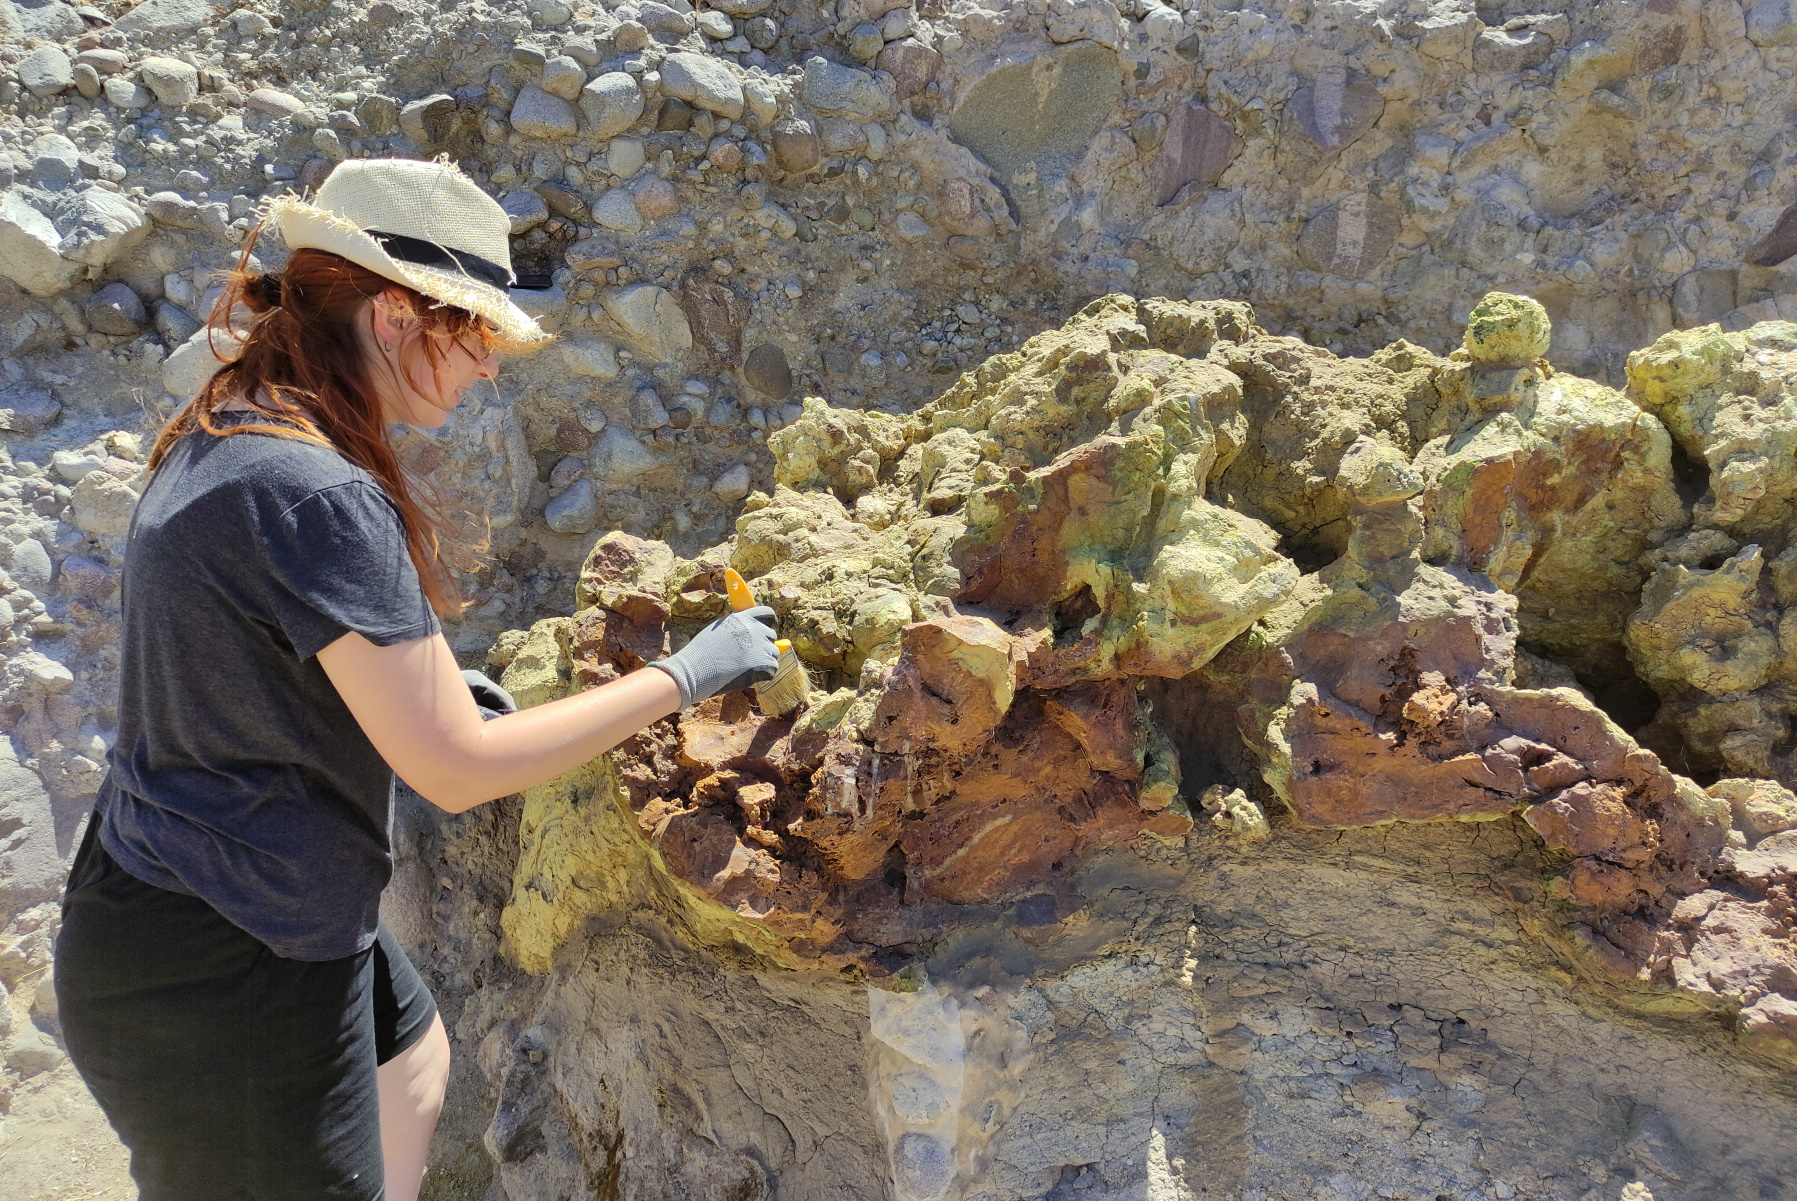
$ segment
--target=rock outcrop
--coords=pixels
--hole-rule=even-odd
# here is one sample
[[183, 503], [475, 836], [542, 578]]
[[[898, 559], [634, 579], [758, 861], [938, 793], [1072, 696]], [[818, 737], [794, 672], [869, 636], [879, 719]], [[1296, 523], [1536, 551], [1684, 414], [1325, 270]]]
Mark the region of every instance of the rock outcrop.
[[[1629, 676], [1628, 654], [1656, 687], [1668, 678], [1643, 614], [1676, 611], [1650, 555], [1697, 535], [1674, 487], [1673, 441], [1657, 417], [1611, 389], [1556, 372], [1540, 358], [1549, 323], [1532, 300], [1493, 294], [1476, 309], [1462, 349], [1444, 360], [1399, 342], [1366, 360], [1345, 360], [1260, 330], [1246, 305], [1104, 298], [1013, 354], [996, 357], [907, 418], [806, 401], [802, 417], [773, 437], [777, 487], [745, 501], [734, 538], [691, 559], [620, 533], [599, 540], [580, 575], [577, 611], [501, 641], [490, 659], [516, 694], [537, 701], [641, 667], [725, 610], [717, 572], [733, 565], [779, 616], [817, 685], [798, 715], [768, 719], [743, 694], [717, 698], [638, 737], [584, 777], [527, 796], [522, 855], [503, 925], [516, 962], [542, 973], [572, 929], [620, 905], [619, 877], [643, 872], [698, 941], [766, 962], [883, 971], [891, 953], [1035, 895], [1051, 908], [1080, 864], [1124, 841], [1186, 837], [1203, 787], [1182, 768], [1229, 742], [1297, 824], [1325, 829], [1436, 821], [1517, 822], [1559, 867], [1537, 929], [1622, 1001], [1658, 1010], [1720, 1010], [1736, 1021], [1743, 1051], [1794, 1063], [1786, 821], [1797, 824], [1775, 782], [1724, 781], [1709, 793], [1632, 739], [1588, 692]], [[1683, 603], [1691, 627], [1726, 635], [1727, 605], [1752, 602], [1757, 569]], [[1251, 841], [1265, 829], [1253, 800], [1205, 794], [1217, 826]], [[1225, 697], [1226, 730], [1195, 725], [1179, 696]], [[1752, 816], [1753, 842], [1734, 830], [1736, 808]]]
[[[691, 1197], [1241, 1195], [1692, 1198], [1776, 1194], [1792, 1129], [1774, 1074], [1790, 1043], [1786, 818], [1792, 776], [1791, 321], [1797, 313], [1788, 98], [1797, 27], [1784, 0], [1531, 9], [1501, 3], [1332, 5], [1299, 0], [485, 0], [480, 4], [0, 0], [0, 684], [11, 755], [0, 752], [0, 984], [0, 1175], [54, 1192], [79, 1169], [62, 1150], [21, 1167], [13, 1132], [80, 1093], [54, 1052], [53, 899], [110, 743], [122, 550], [147, 438], [217, 364], [198, 327], [269, 196], [314, 188], [347, 157], [448, 155], [504, 204], [523, 304], [561, 336], [402, 448], [458, 515], [467, 612], [445, 632], [467, 665], [488, 652], [537, 700], [641, 663], [717, 611], [711, 576], [727, 560], [749, 572], [799, 641], [819, 694], [794, 722], [768, 723], [738, 698], [661, 728], [581, 774], [408, 843], [392, 910], [457, 1030], [459, 1081], [429, 1186], [450, 1197], [600, 1195]], [[1715, 1014], [1665, 1025], [1587, 1000], [1593, 987], [1646, 1012]], [[877, 980], [881, 1016], [823, 967]]]

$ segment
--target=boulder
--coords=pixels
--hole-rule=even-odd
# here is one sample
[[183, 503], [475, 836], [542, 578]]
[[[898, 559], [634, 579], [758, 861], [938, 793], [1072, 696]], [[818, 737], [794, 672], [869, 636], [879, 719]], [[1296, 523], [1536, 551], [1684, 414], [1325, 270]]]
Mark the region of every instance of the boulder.
[[586, 120], [589, 135], [598, 140], [609, 140], [624, 132], [642, 116], [645, 104], [641, 87], [633, 76], [621, 71], [603, 73], [583, 87], [579, 94], [579, 107]]
[[142, 83], [151, 90], [161, 104], [173, 107], [185, 106], [199, 96], [199, 82], [197, 69], [181, 60], [151, 55], [140, 62], [139, 73]]
[[290, 94], [271, 87], [260, 87], [251, 91], [245, 99], [246, 106], [269, 115], [281, 117], [289, 117], [305, 108], [305, 102]]
[[764, 343], [751, 351], [743, 363], [743, 379], [759, 393], [774, 400], [785, 400], [791, 393], [794, 382], [786, 354], [777, 344]]
[[97, 269], [104, 268], [148, 236], [151, 224], [148, 215], [127, 197], [101, 188], [89, 189], [59, 197], [54, 208], [56, 222], [62, 233], [59, 253], [73, 262]]
[[585, 68], [579, 60], [566, 55], [559, 55], [545, 61], [540, 85], [545, 92], [569, 101], [574, 101], [578, 99], [586, 82]]
[[1484, 29], [1475, 38], [1473, 52], [1475, 70], [1484, 74], [1511, 75], [1540, 66], [1552, 57], [1555, 48], [1552, 40], [1539, 30], [1525, 28], [1520, 30]]
[[137, 494], [123, 481], [104, 470], [87, 473], [73, 488], [70, 499], [75, 525], [87, 534], [106, 539], [123, 537], [129, 531], [131, 517], [138, 499]]
[[1745, 32], [1748, 40], [1758, 46], [1771, 48], [1797, 45], [1797, 3], [1792, 0], [1759, 0], [1746, 9]]
[[592, 220], [601, 227], [621, 234], [635, 234], [643, 228], [644, 218], [632, 193], [625, 189], [619, 188], [609, 190], [600, 196], [592, 208]]
[[77, 37], [87, 28], [81, 17], [73, 7], [59, 0], [0, 0], [0, 40], [61, 42]]
[[620, 372], [613, 348], [601, 339], [585, 335], [569, 335], [559, 340], [558, 345], [563, 362], [570, 374], [574, 376], [609, 380], [617, 378]]
[[215, 18], [215, 11], [209, 0], [144, 0], [115, 21], [116, 28], [129, 32], [164, 34], [189, 33], [202, 27]]
[[835, 115], [867, 120], [889, 115], [893, 97], [872, 72], [831, 62], [821, 56], [813, 56], [806, 61], [801, 91], [806, 105], [820, 115]]
[[692, 334], [686, 318], [673, 295], [658, 285], [645, 284], [604, 290], [599, 297], [605, 313], [615, 322], [633, 349], [651, 361], [664, 362], [677, 360], [692, 348]]
[[109, 103], [118, 108], [129, 111], [134, 111], [148, 107], [155, 98], [148, 88], [122, 77], [113, 77], [105, 80], [102, 87], [103, 94]]
[[661, 89], [666, 94], [731, 120], [740, 118], [744, 110], [743, 90], [735, 75], [717, 58], [686, 52], [675, 52], [664, 59], [661, 65]]
[[511, 121], [514, 128], [524, 136], [558, 140], [573, 139], [578, 133], [578, 121], [576, 111], [570, 102], [535, 85], [527, 85], [520, 92], [511, 109]]
[[772, 143], [775, 163], [784, 171], [795, 174], [801, 174], [815, 169], [821, 161], [821, 147], [816, 131], [811, 123], [801, 118], [787, 118], [776, 123], [772, 132]]
[[[1042, 177], [1063, 177], [1117, 108], [1121, 70], [1115, 52], [1091, 41], [1059, 46], [1021, 61], [998, 66], [967, 87], [949, 122], [949, 136], [975, 153], [1005, 179], [1031, 169]], [[807, 66], [806, 82], [810, 84], [813, 59]]]
[[82, 265], [61, 255], [62, 237], [49, 218], [28, 203], [22, 190], [10, 189], [0, 193], [0, 273], [35, 296], [53, 296], [65, 290], [82, 274]]
[[400, 111], [399, 126], [405, 136], [420, 147], [433, 146], [446, 139], [453, 130], [457, 121], [457, 107], [454, 97], [445, 93], [437, 93], [405, 104]]
[[1175, 108], [1159, 147], [1159, 176], [1155, 202], [1162, 206], [1186, 203], [1214, 185], [1241, 149], [1242, 141], [1230, 123], [1200, 104], [1189, 102]]
[[574, 482], [561, 493], [549, 501], [544, 510], [545, 523], [555, 532], [568, 534], [585, 534], [595, 527], [598, 520], [597, 498], [591, 480], [583, 478]]
[[750, 492], [752, 485], [751, 473], [746, 465], [737, 463], [726, 468], [711, 484], [711, 491], [725, 504], [733, 504], [745, 498]]
[[688, 280], [678, 292], [678, 301], [689, 326], [693, 343], [718, 365], [733, 369], [742, 362], [742, 339], [749, 317], [749, 305], [743, 297], [723, 283], [697, 277]]
[[887, 43], [879, 52], [876, 61], [878, 68], [892, 76], [897, 98], [902, 101], [923, 93], [935, 78], [940, 68], [941, 56], [937, 50], [912, 36]]
[[[48, 390], [29, 382], [19, 382], [0, 389], [0, 429], [17, 435], [32, 436], [49, 427], [60, 415], [62, 406]], [[19, 564], [16, 547], [14, 565], [16, 575]], [[33, 543], [41, 553], [41, 544]], [[43, 582], [49, 582], [47, 573]]]
[[526, 233], [542, 225], [549, 217], [549, 210], [543, 198], [533, 191], [517, 190], [506, 194], [499, 202], [510, 220], [510, 234], [515, 237]]
[[73, 66], [68, 56], [61, 48], [54, 45], [43, 45], [32, 51], [19, 61], [15, 69], [18, 83], [37, 97], [49, 97], [74, 86]]
[[84, 314], [90, 326], [100, 333], [116, 336], [134, 336], [148, 325], [148, 316], [141, 298], [124, 282], [113, 282], [95, 292], [84, 305]]
[[589, 458], [589, 470], [592, 480], [609, 489], [628, 487], [644, 474], [662, 466], [666, 460], [662, 454], [646, 446], [632, 433], [617, 426], [608, 426], [596, 439]]
[[1546, 355], [1551, 339], [1551, 327], [1545, 307], [1531, 298], [1493, 291], [1485, 295], [1471, 311], [1462, 342], [1473, 362], [1492, 367], [1522, 367]]
[[235, 352], [236, 346], [229, 338], [214, 335], [203, 327], [178, 343], [161, 365], [161, 380], [165, 391], [181, 401], [191, 399], [200, 389]]

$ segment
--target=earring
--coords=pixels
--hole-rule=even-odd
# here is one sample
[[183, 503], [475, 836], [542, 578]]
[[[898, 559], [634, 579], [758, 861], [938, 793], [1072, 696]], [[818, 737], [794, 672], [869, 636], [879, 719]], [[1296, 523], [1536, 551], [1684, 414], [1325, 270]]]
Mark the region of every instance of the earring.
[[392, 344], [383, 343], [384, 350], [390, 354], [394, 348]]

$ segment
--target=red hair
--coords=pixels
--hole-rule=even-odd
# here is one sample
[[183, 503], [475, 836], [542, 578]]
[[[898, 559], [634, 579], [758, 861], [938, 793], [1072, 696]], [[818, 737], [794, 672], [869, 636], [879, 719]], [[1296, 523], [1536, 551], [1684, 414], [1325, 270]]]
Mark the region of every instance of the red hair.
[[[397, 314], [414, 319], [423, 333], [478, 338], [483, 354], [502, 347], [486, 322], [471, 312], [439, 302], [335, 254], [311, 248], [295, 249], [279, 277], [251, 274], [247, 264], [261, 226], [247, 237], [236, 269], [223, 275], [226, 285], [208, 317], [209, 346], [223, 365], [190, 403], [183, 405], [159, 433], [148, 460], [154, 471], [177, 439], [195, 429], [220, 436], [255, 433], [290, 438], [333, 448], [374, 477], [398, 507], [405, 526], [409, 552], [430, 604], [444, 617], [458, 616], [464, 607], [445, 558], [446, 522], [438, 489], [404, 470], [387, 434], [388, 424], [370, 376], [355, 322], [365, 303], [384, 291], [404, 297]], [[418, 353], [424, 354], [434, 373], [443, 361], [447, 340], [429, 336], [409, 340], [400, 367], [409, 379]], [[254, 423], [219, 425], [214, 418], [218, 406], [234, 398], [249, 406], [264, 420]], [[254, 315], [246, 331], [233, 332], [229, 318], [240, 304]], [[241, 343], [234, 360], [218, 353], [216, 337]]]

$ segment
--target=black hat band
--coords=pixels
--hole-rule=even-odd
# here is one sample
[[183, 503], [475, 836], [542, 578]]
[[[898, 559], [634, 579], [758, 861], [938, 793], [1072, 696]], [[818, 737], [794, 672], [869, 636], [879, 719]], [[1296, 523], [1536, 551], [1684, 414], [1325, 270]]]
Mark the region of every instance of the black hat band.
[[502, 289], [510, 287], [512, 275], [507, 268], [465, 250], [452, 249], [435, 242], [406, 235], [366, 229], [367, 234], [376, 240], [393, 259], [421, 266], [447, 267]]

